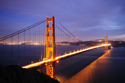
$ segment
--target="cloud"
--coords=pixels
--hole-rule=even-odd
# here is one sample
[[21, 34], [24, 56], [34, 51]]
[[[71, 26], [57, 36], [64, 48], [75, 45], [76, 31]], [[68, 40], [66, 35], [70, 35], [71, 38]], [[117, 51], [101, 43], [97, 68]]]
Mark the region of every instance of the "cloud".
[[121, 34], [123, 35], [111, 36], [110, 39], [125, 39], [125, 34]]
[[[80, 34], [86, 35], [92, 37], [91, 35], [97, 33], [98, 35], [103, 34], [101, 35], [108, 33], [106, 34], [113, 35], [118, 31], [118, 34], [123, 31], [125, 24], [125, 1], [123, 0], [52, 0], [10, 0], [1, 0], [0, 3], [0, 12], [2, 12], [0, 18], [2, 18], [0, 21], [4, 21], [2, 20], [8, 21], [8, 22], [7, 26], [6, 23], [2, 22], [1, 27], [10, 27], [11, 29], [11, 26], [9, 26], [9, 23], [12, 23], [13, 27], [17, 27], [19, 22], [20, 23], [27, 23], [31, 24], [43, 19], [49, 16], [49, 17], [54, 16], [69, 30], [73, 33], [77, 35], [77, 36], [81, 36]], [[78, 31], [78, 33], [75, 32]], [[16, 23], [17, 23], [17, 24], [13, 24]], [[94, 30], [96, 31], [91, 31]]]

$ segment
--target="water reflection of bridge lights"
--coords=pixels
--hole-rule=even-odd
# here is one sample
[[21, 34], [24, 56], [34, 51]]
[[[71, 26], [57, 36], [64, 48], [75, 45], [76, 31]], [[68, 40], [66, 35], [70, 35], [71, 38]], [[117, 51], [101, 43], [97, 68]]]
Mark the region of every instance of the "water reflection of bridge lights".
[[69, 54], [66, 54], [59, 56], [54, 59], [51, 59], [45, 60], [31, 64], [24, 66], [21, 67], [24, 68], [29, 69], [30, 68], [39, 66], [48, 62], [55, 61], [57, 61], [57, 64], [59, 60], [63, 58], [67, 58], [66, 57], [74, 55], [80, 53], [91, 50], [97, 48], [106, 46], [110, 46], [112, 44], [104, 44], [96, 46], [95, 46], [84, 49], [84, 48], [80, 50], [68, 53]]
[[56, 62], [59, 63], [58, 59]]

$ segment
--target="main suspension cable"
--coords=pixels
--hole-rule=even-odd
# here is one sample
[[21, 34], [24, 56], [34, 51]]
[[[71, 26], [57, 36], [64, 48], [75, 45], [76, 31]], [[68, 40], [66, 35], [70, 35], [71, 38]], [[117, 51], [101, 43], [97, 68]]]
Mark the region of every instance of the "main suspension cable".
[[74, 38], [80, 41], [78, 38], [79, 37], [74, 36], [71, 32], [64, 27], [56, 18], [54, 19], [66, 30], [74, 37], [76, 37]]

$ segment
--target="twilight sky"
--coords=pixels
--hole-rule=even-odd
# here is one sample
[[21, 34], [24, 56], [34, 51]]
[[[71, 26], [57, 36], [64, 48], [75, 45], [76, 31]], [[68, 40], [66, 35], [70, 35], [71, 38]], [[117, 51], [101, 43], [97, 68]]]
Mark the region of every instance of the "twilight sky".
[[41, 20], [46, 18], [47, 16], [50, 17], [55, 16], [69, 31], [79, 38], [79, 39], [84, 40], [100, 39], [104, 38], [104, 35], [108, 35], [109, 37], [109, 39], [124, 39], [125, 41], [125, 0], [0, 0], [0, 37], [10, 34], [16, 31], [24, 28]]

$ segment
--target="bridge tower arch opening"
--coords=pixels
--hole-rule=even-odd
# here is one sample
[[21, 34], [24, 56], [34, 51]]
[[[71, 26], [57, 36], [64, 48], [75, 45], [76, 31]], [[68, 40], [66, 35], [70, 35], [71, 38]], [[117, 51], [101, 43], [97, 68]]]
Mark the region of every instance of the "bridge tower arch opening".
[[[55, 23], [54, 19], [56, 18], [53, 17], [51, 18], [47, 18], [46, 21], [46, 59], [55, 59]], [[50, 76], [52, 78], [56, 78], [55, 75], [55, 62], [48, 62], [46, 66], [46, 74]]]

